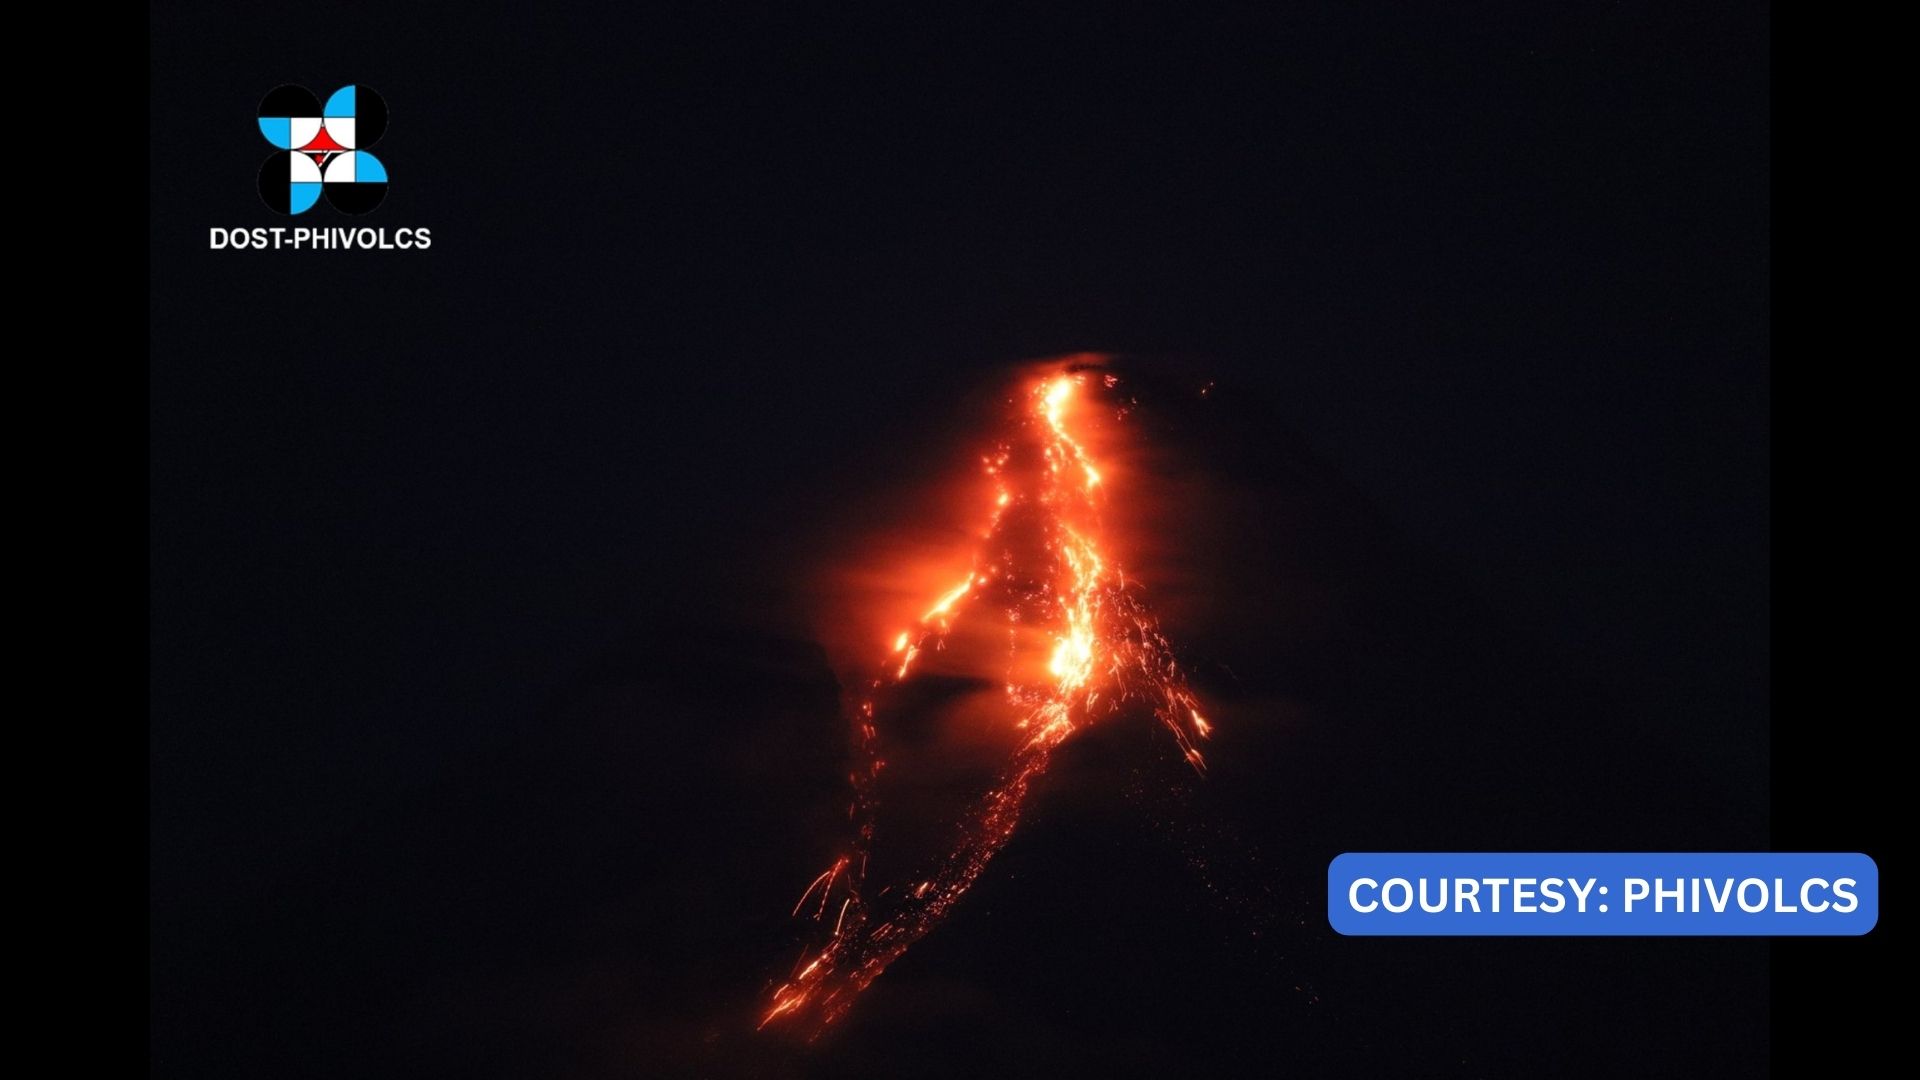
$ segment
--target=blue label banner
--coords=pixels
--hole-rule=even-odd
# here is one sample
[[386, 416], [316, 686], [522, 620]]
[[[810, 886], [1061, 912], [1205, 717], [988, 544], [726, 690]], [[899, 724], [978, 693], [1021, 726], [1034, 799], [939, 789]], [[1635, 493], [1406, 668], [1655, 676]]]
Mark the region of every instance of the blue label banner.
[[1328, 872], [1328, 917], [1334, 931], [1352, 936], [1854, 936], [1873, 930], [1878, 918], [1878, 868], [1871, 858], [1859, 853], [1345, 853], [1333, 859]]

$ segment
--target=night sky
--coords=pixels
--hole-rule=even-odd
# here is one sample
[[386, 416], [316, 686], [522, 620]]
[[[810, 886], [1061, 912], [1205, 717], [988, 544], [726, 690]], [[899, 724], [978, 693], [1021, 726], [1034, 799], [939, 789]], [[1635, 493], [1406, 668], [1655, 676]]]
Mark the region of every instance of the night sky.
[[[395, 5], [155, 9], [151, 37], [151, 1054], [156, 1076], [1753, 1075], [1767, 1066], [1770, 980], [1764, 941], [1339, 939], [1322, 912], [1326, 861], [1342, 850], [1756, 850], [1768, 847], [1769, 134], [1766, 11], [1744, 5], [1453, 4], [1429, 11], [1273, 4], [1252, 19], [1122, 4], [1091, 18], [900, 10], [874, 17], [606, 5], [409, 11]], [[1142, 422], [1193, 482], [1191, 510], [1156, 545], [1168, 624], [1220, 719], [1210, 778], [1191, 782], [1151, 725], [1105, 727], [1068, 746], [1025, 828], [952, 919], [884, 976], [839, 1030], [809, 1049], [751, 1032], [754, 1007], [798, 945], [785, 913], [830, 848], [845, 746], [822, 573], [977, 451], [963, 404], [997, 392], [1023, 361], [1086, 349], [1108, 353], [1143, 389]], [[387, 99], [388, 200], [358, 225], [432, 228], [428, 252], [208, 251], [208, 228], [281, 224], [256, 195], [258, 98], [279, 84], [373, 86]], [[348, 224], [323, 205], [299, 225]]]

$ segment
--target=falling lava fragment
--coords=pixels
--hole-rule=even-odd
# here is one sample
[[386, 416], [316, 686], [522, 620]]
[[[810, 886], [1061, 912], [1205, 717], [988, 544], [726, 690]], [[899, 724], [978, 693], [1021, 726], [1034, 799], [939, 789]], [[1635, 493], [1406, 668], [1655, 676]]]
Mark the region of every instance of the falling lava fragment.
[[[916, 625], [896, 635], [883, 677], [872, 680], [853, 712], [853, 839], [849, 848], [808, 885], [792, 912], [832, 931], [772, 993], [758, 1026], [783, 1025], [812, 1037], [844, 1015], [858, 995], [949, 912], [1015, 832], [1033, 783], [1046, 771], [1054, 750], [1078, 731], [1136, 702], [1153, 711], [1196, 771], [1206, 764], [1196, 745], [1210, 730], [1164, 635], [1138, 592], [1105, 550], [1099, 508], [1106, 495], [1102, 475], [1076, 431], [1075, 415], [1117, 384], [1116, 377], [1076, 364], [1039, 380], [1018, 396], [1007, 433], [983, 462], [996, 487], [986, 527], [970, 573], [935, 598]], [[931, 868], [872, 892], [866, 871], [875, 834], [883, 692], [914, 679], [917, 664], [931, 650], [942, 649], [964, 619], [1002, 619], [1010, 645], [1005, 692], [1018, 737], [1010, 760], [992, 787], [970, 808], [953, 843]], [[1022, 662], [1037, 642], [1045, 660]]]

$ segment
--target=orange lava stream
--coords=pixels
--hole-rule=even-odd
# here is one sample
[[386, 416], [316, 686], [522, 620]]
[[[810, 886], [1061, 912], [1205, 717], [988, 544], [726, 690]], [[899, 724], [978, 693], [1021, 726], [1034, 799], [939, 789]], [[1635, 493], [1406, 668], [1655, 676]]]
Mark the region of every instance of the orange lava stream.
[[[1074, 733], [1136, 701], [1153, 710], [1195, 770], [1205, 769], [1197, 744], [1210, 730], [1157, 622], [1125, 575], [1101, 550], [1098, 506], [1104, 492], [1102, 475], [1073, 429], [1073, 413], [1082, 406], [1091, 373], [1068, 370], [1033, 385], [1009, 435], [983, 463], [999, 487], [973, 570], [934, 601], [915, 626], [897, 635], [884, 677], [871, 682], [853, 717], [856, 767], [851, 776], [855, 833], [851, 847], [809, 885], [792, 912], [834, 928], [824, 945], [773, 991], [759, 1027], [780, 1022], [813, 1036], [846, 1014], [857, 995], [947, 914], [1014, 834], [1033, 783], [1048, 767], [1053, 751]], [[956, 620], [969, 611], [989, 616], [1004, 611], [1010, 633], [1042, 631], [1052, 642], [1043, 676], [1010, 664], [1006, 693], [1016, 710], [1021, 738], [998, 782], [973, 806], [952, 846], [929, 872], [867, 895], [866, 867], [874, 836], [876, 781], [885, 763], [878, 754], [878, 696], [909, 679], [925, 652], [943, 648]], [[1117, 381], [1109, 374], [1099, 380], [1109, 389]]]

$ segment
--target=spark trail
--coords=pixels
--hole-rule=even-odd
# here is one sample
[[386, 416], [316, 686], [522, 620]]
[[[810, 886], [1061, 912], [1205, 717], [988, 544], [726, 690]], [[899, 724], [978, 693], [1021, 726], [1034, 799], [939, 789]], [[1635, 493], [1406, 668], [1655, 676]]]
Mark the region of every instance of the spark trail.
[[[852, 713], [852, 843], [804, 892], [792, 912], [832, 931], [772, 993], [759, 1024], [790, 1026], [811, 1038], [841, 1017], [873, 980], [943, 919], [1015, 833], [1029, 794], [1059, 746], [1075, 733], [1132, 705], [1145, 705], [1170, 733], [1194, 770], [1206, 767], [1197, 745], [1211, 730], [1158, 624], [1135, 587], [1105, 551], [1099, 509], [1106, 493], [1102, 475], [1076, 431], [1075, 416], [1118, 381], [1113, 375], [1073, 367], [1040, 380], [1019, 395], [1006, 434], [982, 462], [997, 489], [970, 573], [935, 598], [915, 625], [897, 634], [882, 676], [872, 680]], [[874, 839], [886, 694], [912, 679], [927, 653], [945, 648], [959, 623], [976, 619], [1004, 621], [1008, 644], [1005, 696], [1016, 737], [1011, 758], [993, 786], [972, 805], [951, 845], [930, 869], [871, 892], [866, 872]]]

